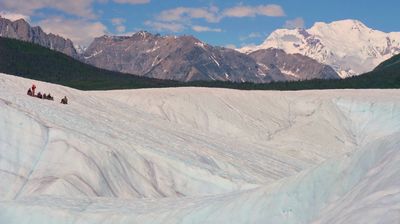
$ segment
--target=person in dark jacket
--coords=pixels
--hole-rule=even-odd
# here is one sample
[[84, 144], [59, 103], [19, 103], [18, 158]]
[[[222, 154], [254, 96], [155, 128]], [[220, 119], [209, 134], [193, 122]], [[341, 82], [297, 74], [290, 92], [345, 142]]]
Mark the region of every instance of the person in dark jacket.
[[66, 96], [65, 95], [63, 99], [61, 99], [61, 103], [64, 104], [68, 104], [68, 100]]
[[41, 92], [38, 92], [37, 97], [41, 99], [43, 98], [43, 94], [42, 96]]
[[47, 96], [47, 99], [49, 100], [53, 100], [55, 99], [51, 96], [50, 92]]
[[29, 88], [27, 92], [27, 95], [32, 96], [33, 96], [33, 94], [31, 88]]

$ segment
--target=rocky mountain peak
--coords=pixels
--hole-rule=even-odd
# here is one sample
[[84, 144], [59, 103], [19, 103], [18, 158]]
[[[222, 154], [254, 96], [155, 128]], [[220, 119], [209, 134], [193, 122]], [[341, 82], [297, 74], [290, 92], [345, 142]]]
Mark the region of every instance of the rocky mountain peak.
[[34, 43], [63, 53], [73, 57], [78, 58], [79, 57], [75, 49], [71, 40], [62, 37], [58, 35], [52, 34], [46, 34], [39, 26], [31, 27], [27, 21], [23, 19], [20, 19], [13, 21], [0, 17], [0, 36], [21, 40]]
[[149, 38], [156, 36], [151, 33], [143, 30], [138, 32], [137, 32], [132, 35], [132, 37], [138, 36], [143, 38], [144, 39], [148, 38], [151, 37]]
[[21, 18], [19, 19], [18, 19], [14, 21], [13, 22], [18, 25], [21, 25], [30, 27], [30, 25], [25, 19]]

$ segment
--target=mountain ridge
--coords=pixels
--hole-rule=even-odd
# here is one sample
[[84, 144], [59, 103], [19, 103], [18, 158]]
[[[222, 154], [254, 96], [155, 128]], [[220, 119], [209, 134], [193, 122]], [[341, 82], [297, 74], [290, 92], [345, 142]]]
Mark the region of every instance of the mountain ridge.
[[[261, 74], [267, 73], [265, 70], [258, 71], [256, 67], [256, 62], [252, 59], [234, 51], [230, 49], [223, 49], [214, 47], [203, 42], [192, 36], [166, 36], [154, 35], [148, 32], [141, 31], [129, 36], [103, 36], [95, 39], [82, 56], [86, 63], [109, 70], [119, 71], [149, 77], [165, 79], [173, 79], [181, 81], [209, 80], [232, 81], [242, 81], [263, 82], [264, 78]], [[228, 57], [233, 57], [237, 65], [231, 65], [231, 60], [227, 60]], [[278, 77], [279, 80], [284, 80], [284, 77]]]
[[268, 49], [263, 49], [255, 51], [248, 55], [253, 58], [260, 64], [267, 66], [269, 65], [278, 67], [281, 71], [293, 77], [293, 81], [301, 77], [301, 79], [306, 80], [314, 79], [318, 78], [323, 79], [340, 79], [340, 77], [330, 66], [322, 64], [313, 59], [303, 55], [299, 54], [287, 54], [281, 49], [270, 48]]
[[[0, 37], [0, 72], [6, 73], [17, 76], [39, 80], [63, 85], [83, 90], [100, 90], [123, 89], [174, 87], [194, 86], [192, 87], [205, 87], [226, 88], [246, 90], [296, 90], [319, 89], [343, 89], [400, 88], [400, 63], [392, 63], [392, 59], [388, 60], [389, 64], [382, 62], [382, 69], [377, 69], [368, 73], [359, 76], [342, 79], [325, 80], [319, 79], [315, 79], [303, 81], [292, 81], [265, 83], [255, 83], [245, 82], [245, 83], [217, 81], [200, 81], [184, 83], [175, 81], [154, 79], [104, 70], [86, 64], [66, 55], [35, 44], [14, 39]], [[393, 57], [393, 61], [399, 59], [400, 55]]]
[[324, 64], [331, 65], [342, 78], [350, 76], [357, 75], [370, 71], [383, 61], [395, 55], [400, 53], [400, 32], [395, 32], [385, 33], [381, 31], [371, 29], [361, 22], [357, 20], [345, 20], [335, 21], [330, 23], [318, 22], [308, 29], [299, 28], [295, 29], [279, 29], [271, 33], [262, 44], [254, 47], [244, 47], [238, 50], [244, 53], [249, 53], [261, 49], [276, 48], [281, 49], [290, 54], [297, 53], [310, 57]]
[[[143, 31], [137, 32], [130, 36], [103, 36], [96, 38], [88, 48], [73, 45], [72, 41], [51, 33], [47, 34], [38, 26], [32, 27], [23, 19], [12, 21], [0, 17], [0, 36], [14, 38], [38, 44], [71, 56], [89, 64], [105, 69], [152, 78], [182, 81], [220, 81], [243, 82], [266, 83], [270, 82], [315, 79], [331, 79], [348, 77], [370, 71], [383, 61], [400, 52], [400, 33], [396, 32], [389, 33], [373, 30], [356, 20], [345, 20], [329, 23], [317, 22], [311, 29], [296, 29], [292, 30], [280, 29], [273, 32], [263, 45], [249, 49], [241, 49], [245, 54], [227, 48], [209, 45], [192, 36], [163, 36]], [[332, 40], [345, 31], [349, 34], [347, 39], [362, 38], [374, 46], [368, 47], [364, 42], [360, 44], [345, 43], [334, 51], [320, 38], [328, 33], [332, 34]], [[272, 46], [273, 49], [280, 49], [284, 52], [270, 56], [272, 51], [280, 52], [276, 50], [262, 51], [265, 55], [252, 56], [251, 52], [263, 49], [269, 49], [271, 44], [280, 46]], [[362, 36], [366, 31], [370, 32], [373, 38]], [[339, 76], [335, 75], [329, 67], [331, 63]], [[345, 51], [352, 48], [354, 45], [356, 49], [349, 53]], [[313, 60], [305, 60], [304, 55]], [[298, 40], [302, 44], [297, 44]], [[308, 44], [314, 48], [309, 48]], [[270, 61], [265, 61], [266, 57]], [[277, 40], [281, 42], [273, 42]]]
[[[29, 23], [23, 19], [12, 21], [0, 17], [0, 36], [12, 38], [30, 42], [55, 50], [92, 65], [103, 69], [153, 78], [183, 81], [210, 81], [217, 80], [222, 81], [243, 82], [266, 83], [276, 81], [303, 80], [312, 78], [338, 78], [330, 69], [310, 70], [306, 69], [324, 66], [297, 56], [290, 56], [284, 53], [269, 56], [267, 51], [264, 56], [252, 57], [227, 48], [209, 45], [190, 35], [176, 36], [163, 36], [145, 31], [139, 31], [130, 36], [115, 36], [105, 35], [95, 38], [89, 47], [74, 45], [72, 41], [51, 33], [47, 34], [38, 26], [31, 27]], [[285, 70], [285, 66], [274, 64], [278, 61], [282, 61], [282, 59], [291, 58], [286, 64], [290, 63], [291, 70]], [[260, 58], [272, 58], [269, 62], [257, 60]], [[309, 63], [305, 67], [302, 63]]]
[[19, 19], [14, 21], [4, 18], [0, 16], [0, 36], [3, 37], [11, 38], [25, 41], [41, 45], [42, 46], [65, 54], [75, 58], [80, 58], [71, 40], [62, 37], [56, 34], [50, 33], [45, 33], [40, 26], [31, 26], [27, 21], [23, 19]]
[[[274, 64], [276, 60], [271, 60], [269, 63], [257, 61], [258, 57], [251, 57], [236, 51], [232, 49], [210, 45], [201, 41], [195, 37], [186, 35], [180, 36], [162, 36], [144, 31], [140, 31], [130, 36], [110, 36], [106, 35], [96, 38], [87, 49], [84, 53], [82, 59], [87, 63], [105, 69], [149, 77], [182, 81], [213, 80], [239, 82], [247, 82], [264, 83], [274, 81], [301, 80], [307, 79], [302, 67], [308, 67], [301, 64], [307, 61], [297, 56], [292, 56], [291, 67], [297, 68], [289, 72]], [[328, 77], [332, 78], [339, 78], [338, 76], [330, 74], [324, 74], [325, 70], [321, 70], [310, 75], [320, 78]], [[278, 55], [268, 55], [268, 57], [277, 57], [288, 58], [284, 52]], [[311, 67], [319, 62], [313, 61]], [[295, 73], [294, 77], [291, 73]]]

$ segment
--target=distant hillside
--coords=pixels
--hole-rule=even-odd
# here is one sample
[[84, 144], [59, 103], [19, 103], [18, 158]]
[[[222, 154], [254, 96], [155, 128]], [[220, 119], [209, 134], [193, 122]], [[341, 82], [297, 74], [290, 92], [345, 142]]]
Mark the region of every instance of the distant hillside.
[[0, 72], [33, 79], [59, 84], [83, 90], [98, 90], [121, 89], [169, 87], [187, 86], [210, 87], [229, 88], [251, 90], [295, 90], [318, 89], [339, 89], [350, 88], [354, 89], [369, 88], [400, 88], [400, 55], [395, 56], [379, 65], [376, 69], [368, 73], [355, 77], [339, 80], [317, 80], [282, 82], [277, 82], [265, 84], [245, 83], [238, 83], [218, 81], [203, 81], [183, 83], [175, 81], [163, 80], [142, 77], [104, 70], [82, 63], [68, 56], [37, 45], [12, 39], [0, 38]]
[[59, 84], [79, 89], [86, 90], [122, 89], [131, 88], [161, 87], [178, 85], [173, 81], [153, 79], [104, 70], [85, 64], [66, 55], [35, 44], [30, 43], [13, 39], [4, 38], [0, 38], [0, 72], [27, 78]]
[[[231, 83], [227, 84], [217, 83], [211, 83], [207, 86], [213, 85], [214, 86], [241, 89], [273, 90], [298, 90], [321, 89], [395, 89], [400, 88], [400, 54], [394, 56], [386, 61], [382, 62], [377, 68], [370, 72], [361, 75], [338, 80], [339, 79], [327, 80], [316, 79], [304, 81], [278, 82], [267, 84], [260, 84], [262, 85], [247, 83], [239, 84]], [[199, 84], [200, 87], [203, 84]]]
[[400, 54], [395, 56], [385, 61], [378, 65], [375, 69], [375, 71], [378, 71], [383, 69], [392, 67], [392, 68], [396, 69], [400, 69]]

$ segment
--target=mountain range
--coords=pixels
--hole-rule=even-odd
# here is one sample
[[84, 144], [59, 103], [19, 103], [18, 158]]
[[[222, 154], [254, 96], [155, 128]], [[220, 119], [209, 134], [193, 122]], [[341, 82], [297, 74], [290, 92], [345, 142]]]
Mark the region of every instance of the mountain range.
[[[289, 55], [282, 51], [278, 54], [270, 51], [266, 51], [258, 52], [256, 57], [240, 53], [232, 49], [212, 46], [205, 43], [192, 36], [166, 36], [154, 35], [144, 31], [136, 33], [129, 37], [111, 36], [103, 36], [95, 39], [87, 49], [83, 55], [84, 62], [105, 69], [155, 78], [164, 79], [171, 79], [181, 81], [212, 80], [240, 82], [248, 82], [263, 83], [272, 81], [303, 80], [309, 78], [306, 74], [319, 78], [339, 78], [333, 69], [325, 69], [325, 66], [312, 59], [304, 60], [304, 56], [298, 55]], [[286, 63], [291, 65], [284, 65], [280, 62], [287, 58], [292, 58]], [[273, 60], [265, 61], [266, 57]]]
[[96, 38], [83, 55], [83, 60], [87, 63], [105, 69], [144, 76], [162, 79], [172, 79], [182, 81], [207, 80], [220, 80], [262, 82], [274, 80], [285, 80], [285, 76], [277, 70], [270, 71], [258, 66], [255, 60], [232, 49], [219, 48], [208, 45], [191, 36], [182, 36], [178, 37], [154, 35], [147, 32], [138, 32], [129, 37], [107, 36]]
[[369, 28], [364, 24], [357, 20], [343, 20], [330, 23], [317, 22], [309, 29], [279, 29], [270, 34], [261, 45], [244, 47], [238, 50], [244, 53], [250, 53], [261, 49], [276, 48], [284, 50], [287, 54], [293, 54], [298, 53], [314, 59], [321, 63], [332, 66], [339, 75], [343, 78], [350, 76], [358, 75], [372, 70], [381, 62], [395, 55], [400, 53], [400, 32], [395, 32], [387, 33]]
[[[345, 79], [332, 79], [328, 80], [318, 79], [314, 79], [298, 81], [263, 83], [214, 81], [200, 81], [182, 82], [157, 79], [111, 71], [98, 68], [82, 62], [77, 59], [64, 54], [39, 45], [14, 39], [0, 37], [0, 72], [22, 77], [48, 82], [83, 90], [100, 90], [123, 89], [149, 88], [194, 86], [197, 87], [210, 87], [227, 88], [249, 90], [294, 90], [317, 89], [356, 89], [379, 88], [400, 88], [400, 55], [395, 56], [379, 65], [374, 71], [357, 76], [349, 77]], [[280, 50], [270, 50], [270, 54], [274, 52], [278, 54]], [[256, 53], [251, 56], [257, 57]]]
[[357, 20], [345, 20], [328, 23], [317, 23], [309, 29], [280, 29], [273, 32], [261, 45], [246, 47], [236, 50], [207, 44], [192, 36], [163, 36], [143, 31], [137, 32], [130, 36], [109, 36], [105, 35], [97, 38], [87, 47], [80, 47], [76, 50], [72, 41], [51, 33], [47, 34], [38, 26], [32, 27], [23, 19], [12, 21], [0, 17], [0, 36], [31, 42], [66, 54], [83, 62], [103, 69], [152, 78], [182, 81], [220, 81], [266, 83], [273, 81], [292, 81], [314, 79], [337, 79], [361, 74], [370, 71], [383, 61], [395, 55], [400, 53], [400, 33], [386, 33], [369, 28]]
[[[40, 27], [32, 27], [23, 19], [12, 21], [0, 17], [1, 24], [0, 29], [0, 36], [13, 38], [38, 44], [63, 53], [99, 68], [153, 78], [183, 81], [210, 80], [263, 83], [274, 81], [303, 80], [311, 77], [336, 79], [340, 77], [328, 66], [323, 65], [312, 59], [304, 60], [304, 56], [298, 54], [289, 55], [282, 51], [278, 55], [271, 51], [258, 52], [256, 57], [241, 53], [232, 49], [208, 45], [192, 36], [163, 36], [142, 31], [129, 36], [104, 36], [96, 38], [86, 49], [82, 48], [77, 51], [71, 41], [56, 35], [44, 33]], [[285, 63], [280, 63], [287, 58], [291, 58]], [[266, 58], [273, 59], [265, 62]]]

